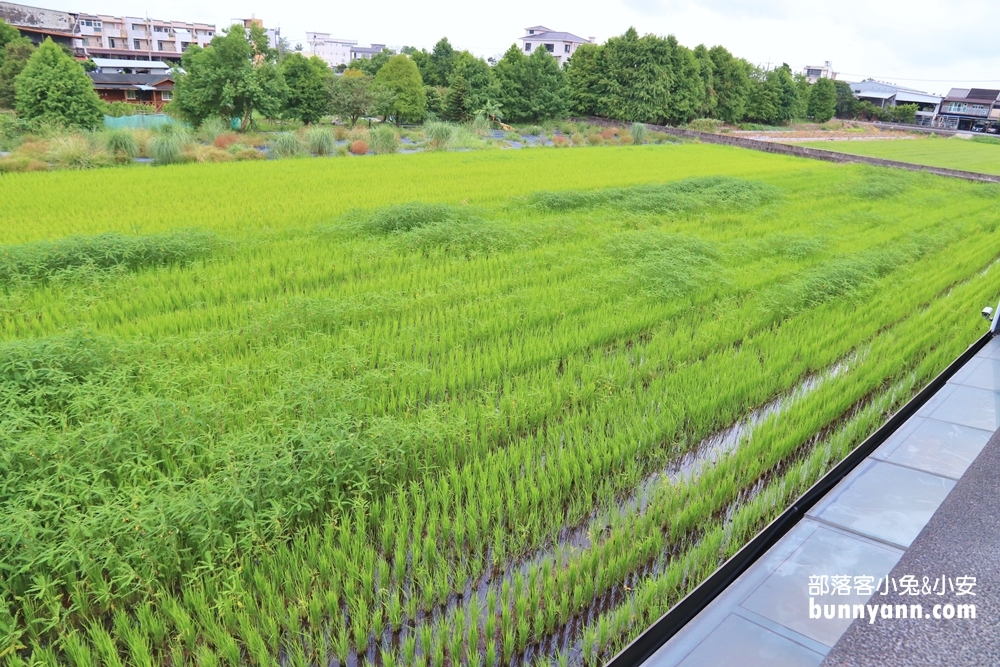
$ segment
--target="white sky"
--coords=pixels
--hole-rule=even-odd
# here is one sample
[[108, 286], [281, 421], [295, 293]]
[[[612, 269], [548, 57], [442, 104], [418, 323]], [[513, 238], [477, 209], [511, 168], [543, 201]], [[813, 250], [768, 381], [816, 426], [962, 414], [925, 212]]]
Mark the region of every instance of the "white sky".
[[340, 38], [399, 46], [406, 44], [429, 48], [443, 35], [455, 46], [484, 56], [499, 55], [522, 35], [524, 26], [541, 25], [602, 41], [633, 26], [641, 33], [673, 34], [686, 46], [722, 44], [736, 55], [759, 64], [788, 62], [794, 70], [829, 60], [842, 79], [859, 80], [869, 76], [932, 92], [946, 93], [949, 87], [967, 85], [1000, 88], [1000, 51], [995, 33], [1000, 22], [1000, 3], [987, 1], [877, 0], [753, 0], [512, 0], [472, 3], [455, 0], [393, 0], [319, 3], [306, 0], [228, 0], [210, 2], [182, 0], [20, 0], [54, 9], [216, 23], [221, 29], [231, 18], [255, 15], [269, 27], [278, 26], [291, 43], [304, 42], [305, 31], [329, 32]]

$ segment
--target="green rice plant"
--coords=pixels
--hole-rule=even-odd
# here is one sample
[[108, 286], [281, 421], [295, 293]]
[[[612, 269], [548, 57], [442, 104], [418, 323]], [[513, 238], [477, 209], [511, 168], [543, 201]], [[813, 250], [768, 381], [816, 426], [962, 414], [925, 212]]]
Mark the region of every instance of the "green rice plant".
[[330, 129], [323, 127], [314, 127], [309, 130], [306, 136], [306, 144], [308, 151], [318, 156], [328, 156], [333, 154], [337, 148], [336, 143], [336, 139], [333, 133]]
[[273, 139], [268, 142], [268, 154], [276, 158], [287, 158], [301, 156], [304, 152], [304, 148], [301, 141], [295, 133], [291, 132], [283, 132], [277, 134]]
[[430, 122], [424, 125], [424, 133], [427, 139], [427, 145], [430, 150], [446, 150], [451, 142], [455, 133], [455, 127], [445, 122]]
[[374, 153], [379, 154], [386, 154], [395, 153], [398, 148], [398, 138], [395, 130], [392, 126], [385, 124], [380, 124], [371, 131], [371, 147]]

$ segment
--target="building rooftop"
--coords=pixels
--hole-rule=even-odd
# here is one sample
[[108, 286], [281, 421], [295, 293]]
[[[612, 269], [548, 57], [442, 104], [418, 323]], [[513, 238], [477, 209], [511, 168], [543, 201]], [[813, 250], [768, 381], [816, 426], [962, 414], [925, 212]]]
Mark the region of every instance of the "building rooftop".
[[[893, 621], [873, 626], [852, 619], [810, 617], [811, 576], [847, 575], [852, 584], [846, 595], [817, 597], [820, 602], [852, 605], [879, 601], [880, 594], [854, 588], [856, 577], [871, 577], [879, 583], [902, 574], [975, 576], [984, 566], [996, 571], [996, 554], [998, 510], [968, 503], [961, 494], [941, 511], [946, 517], [957, 511], [993, 523], [993, 533], [968, 531], [943, 534], [944, 520], [931, 521], [966, 475], [1000, 424], [1000, 338], [994, 338], [978, 351], [922, 407], [807, 512], [806, 516], [644, 663], [656, 667], [715, 665], [816, 667], [830, 655], [830, 666], [897, 664], [878, 659], [853, 663], [850, 656], [881, 650], [895, 651], [898, 664], [910, 664], [917, 653], [897, 651], [902, 638]], [[966, 484], [978, 487], [981, 493], [994, 489], [1000, 456], [983, 459], [993, 477], [980, 483], [978, 466]], [[913, 559], [924, 558], [928, 566], [917, 570], [902, 559], [916, 547]], [[961, 570], [952, 559], [953, 552], [968, 560]], [[998, 634], [993, 614], [984, 631]], [[869, 645], [863, 642], [876, 632], [882, 644]], [[935, 629], [960, 635], [964, 626]], [[994, 636], [983, 650], [1000, 645]], [[999, 664], [994, 659], [963, 664]], [[937, 664], [958, 664], [944, 657]], [[838, 644], [851, 627], [843, 648]]]
[[100, 69], [113, 69], [117, 68], [124, 69], [135, 69], [168, 70], [175, 66], [161, 61], [140, 61], [120, 59], [96, 58], [92, 58], [95, 65]]
[[590, 40], [566, 32], [546, 31], [528, 35], [523, 35], [520, 39], [524, 40], [528, 39], [535, 40], [540, 40], [565, 41], [581, 43], [589, 43]]
[[147, 90], [166, 81], [173, 81], [173, 77], [168, 74], [130, 74], [89, 72], [88, 76], [93, 80], [95, 89], [122, 89], [126, 88]]

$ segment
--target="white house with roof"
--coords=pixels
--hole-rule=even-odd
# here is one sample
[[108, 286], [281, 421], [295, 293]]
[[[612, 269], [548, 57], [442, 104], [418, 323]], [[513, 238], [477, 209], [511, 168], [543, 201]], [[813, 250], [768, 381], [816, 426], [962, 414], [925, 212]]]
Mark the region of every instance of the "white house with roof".
[[808, 65], [804, 68], [803, 72], [810, 84], [816, 83], [819, 79], [823, 78], [836, 79], [838, 73], [833, 71], [831, 61], [825, 61], [822, 66], [816, 65]]
[[907, 104], [917, 104], [916, 124], [924, 126], [931, 126], [939, 113], [943, 97], [871, 79], [867, 79], [863, 81], [850, 84], [855, 97], [860, 100], [869, 102], [881, 108], [892, 107]]
[[564, 64], [572, 55], [581, 44], [593, 43], [594, 37], [586, 39], [567, 32], [554, 31], [544, 26], [534, 26], [525, 29], [525, 35], [519, 38], [523, 44], [523, 51], [527, 55], [540, 48], [548, 50], [556, 59], [560, 65]]

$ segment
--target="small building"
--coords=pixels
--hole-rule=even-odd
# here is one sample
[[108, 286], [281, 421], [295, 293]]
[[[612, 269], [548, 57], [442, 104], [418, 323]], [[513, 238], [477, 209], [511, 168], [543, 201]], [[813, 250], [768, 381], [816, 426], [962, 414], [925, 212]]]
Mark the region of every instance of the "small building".
[[525, 29], [525, 35], [519, 38], [523, 44], [523, 50], [526, 55], [530, 55], [533, 51], [542, 48], [548, 50], [556, 59], [559, 65], [563, 65], [572, 55], [580, 45], [594, 42], [594, 38], [585, 39], [567, 32], [558, 32], [543, 26], [534, 26]]
[[118, 59], [95, 58], [91, 59], [97, 69], [93, 71], [97, 73], [114, 74], [169, 74], [174, 65], [161, 61], [149, 61]]
[[51, 38], [55, 43], [73, 49], [79, 46], [79, 42], [75, 38], [74, 29], [76, 22], [76, 15], [72, 13], [5, 2], [0, 2], [0, 19], [18, 29], [21, 35], [29, 39], [37, 45], [47, 38]]
[[880, 81], [872, 79], [867, 79], [861, 82], [851, 84], [851, 89], [857, 99], [869, 102], [881, 108], [893, 107], [906, 104], [915, 104], [917, 108], [915, 121], [918, 126], [933, 126], [939, 112], [942, 97]]
[[997, 133], [1000, 128], [1000, 90], [994, 89], [964, 88], [952, 88], [942, 102], [936, 125], [940, 128], [967, 131]]
[[309, 54], [320, 58], [332, 68], [349, 64], [352, 59], [351, 49], [358, 46], [357, 40], [348, 40], [333, 38], [330, 33], [306, 32], [306, 38]]
[[95, 90], [102, 100], [109, 103], [121, 102], [152, 105], [159, 112], [165, 104], [173, 99], [174, 79], [170, 73], [158, 73], [144, 74], [89, 72], [88, 76], [92, 79]]
[[832, 61], [825, 61], [822, 66], [808, 65], [804, 68], [803, 73], [810, 84], [814, 84], [819, 80], [823, 78], [836, 79], [838, 73], [832, 70]]

